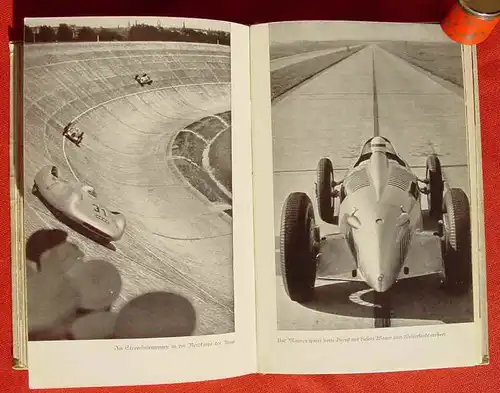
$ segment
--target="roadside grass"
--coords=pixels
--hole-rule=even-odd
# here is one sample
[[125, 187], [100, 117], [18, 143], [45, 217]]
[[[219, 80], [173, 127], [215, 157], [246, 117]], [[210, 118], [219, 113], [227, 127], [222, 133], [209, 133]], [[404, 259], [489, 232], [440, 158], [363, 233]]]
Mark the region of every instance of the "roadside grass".
[[397, 56], [441, 78], [457, 85], [463, 88], [462, 60], [461, 57], [461, 47], [454, 43], [423, 43], [403, 42], [379, 43], [380, 47]]
[[[359, 42], [353, 41], [298, 41], [290, 43], [271, 43], [270, 48], [270, 60], [274, 60], [280, 58], [319, 50], [330, 49], [334, 49], [345, 46], [350, 45], [359, 45]], [[272, 42], [272, 32], [270, 38]]]
[[226, 122], [226, 123], [231, 124], [231, 119], [232, 119], [231, 115], [231, 111], [227, 111], [218, 115]]
[[224, 195], [218, 188], [206, 171], [201, 168], [194, 165], [185, 159], [179, 158], [174, 158], [174, 163], [181, 173], [189, 182], [189, 183], [212, 202], [217, 203], [222, 203], [231, 204], [231, 200]]
[[[217, 184], [203, 167], [203, 152], [208, 144], [194, 132], [209, 141], [216, 137], [218, 133], [227, 127], [215, 116], [219, 116], [230, 124], [231, 112], [229, 111], [217, 115], [205, 117], [184, 128], [192, 131], [180, 131], [174, 141], [171, 152], [174, 159], [174, 163], [185, 179], [195, 188], [212, 202], [232, 205], [232, 200], [224, 194]], [[231, 191], [232, 187], [231, 142], [231, 132], [230, 128], [215, 139], [209, 151], [209, 160], [214, 171], [214, 175], [221, 184]], [[226, 209], [225, 213], [232, 217], [232, 209]]]
[[304, 81], [338, 62], [359, 51], [359, 49], [352, 49], [320, 56], [297, 63], [289, 65], [271, 72], [271, 99], [273, 100]]
[[172, 147], [172, 155], [185, 157], [191, 160], [200, 166], [202, 165], [202, 157], [206, 144], [203, 140], [191, 132], [185, 131], [180, 131], [176, 137], [174, 143]]
[[210, 139], [214, 138], [217, 134], [219, 132], [225, 127], [223, 123], [217, 117], [211, 116], [207, 116], [191, 124], [185, 128], [197, 133], [204, 137], [206, 139]]
[[209, 162], [214, 171], [214, 175], [221, 184], [232, 193], [232, 161], [231, 157], [232, 148], [231, 144], [232, 138], [231, 128], [229, 128], [221, 133], [214, 141], [209, 152]]

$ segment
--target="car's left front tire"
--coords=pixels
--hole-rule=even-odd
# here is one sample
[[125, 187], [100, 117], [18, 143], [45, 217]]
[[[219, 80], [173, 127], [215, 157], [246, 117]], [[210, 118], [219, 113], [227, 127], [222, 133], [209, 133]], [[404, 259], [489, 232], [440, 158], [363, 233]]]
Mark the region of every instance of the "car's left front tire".
[[458, 188], [452, 188], [446, 192], [444, 197], [443, 212], [443, 228], [442, 253], [445, 277], [444, 280], [445, 288], [451, 292], [461, 294], [466, 292], [471, 288], [472, 282], [472, 266], [471, 231], [470, 209], [468, 198], [464, 191]]
[[437, 155], [433, 154], [428, 157], [426, 164], [426, 177], [429, 183], [428, 184], [429, 192], [427, 196], [428, 203], [429, 207], [429, 212], [431, 216], [436, 219], [439, 219], [442, 213], [444, 187], [442, 171], [441, 164], [439, 159]]

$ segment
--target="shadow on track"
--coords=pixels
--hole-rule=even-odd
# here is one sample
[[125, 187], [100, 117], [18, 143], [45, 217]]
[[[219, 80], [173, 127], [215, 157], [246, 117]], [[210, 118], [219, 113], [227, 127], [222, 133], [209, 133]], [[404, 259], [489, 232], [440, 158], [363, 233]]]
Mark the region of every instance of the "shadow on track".
[[62, 340], [176, 337], [191, 336], [195, 330], [197, 319], [195, 309], [189, 300], [177, 294], [168, 292], [152, 292], [141, 295], [131, 300], [118, 311], [112, 311], [113, 303], [119, 296], [122, 285], [120, 274], [114, 265], [104, 260], [96, 260], [84, 261], [85, 254], [74, 244], [67, 241], [68, 234], [64, 231], [53, 229], [42, 229], [31, 235], [26, 244], [27, 265], [36, 267], [28, 270], [27, 280], [28, 292], [28, 328], [30, 341]]
[[458, 297], [447, 294], [440, 286], [440, 278], [435, 276], [424, 277], [404, 280], [397, 283], [390, 292], [387, 299], [390, 303], [390, 310], [373, 291], [369, 291], [369, 287], [365, 284], [360, 282], [341, 282], [317, 286], [315, 290], [315, 298], [311, 302], [302, 304], [303, 307], [320, 312], [357, 318], [396, 319], [416, 319], [424, 321], [440, 321], [444, 323], [460, 323], [472, 321], [473, 316], [472, 309], [473, 305], [471, 294]]
[[[370, 289], [366, 283], [353, 281], [349, 282], [340, 281], [336, 282], [317, 280], [314, 299], [307, 303], [303, 303], [302, 307], [328, 314], [358, 318], [375, 318], [375, 324], [385, 325], [380, 327], [388, 327], [390, 319], [432, 321], [440, 321], [444, 323], [458, 323], [469, 322], [473, 320], [473, 302], [472, 293], [461, 295], [454, 295], [449, 293], [442, 288], [441, 279], [438, 275], [431, 275], [420, 277], [410, 278], [398, 281], [384, 297]], [[318, 275], [336, 274], [336, 268], [342, 269], [342, 261], [339, 261], [339, 266], [335, 267], [326, 266], [318, 268]], [[280, 265], [279, 261], [280, 255], [276, 251], [276, 275], [281, 279]], [[425, 226], [433, 227], [434, 223], [426, 221]], [[344, 271], [349, 271], [350, 267], [344, 267]]]

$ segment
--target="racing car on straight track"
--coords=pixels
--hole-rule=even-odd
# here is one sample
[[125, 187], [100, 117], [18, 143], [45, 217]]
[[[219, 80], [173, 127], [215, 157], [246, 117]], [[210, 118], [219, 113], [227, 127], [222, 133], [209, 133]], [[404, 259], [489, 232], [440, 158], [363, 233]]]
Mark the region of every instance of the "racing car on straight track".
[[142, 86], [146, 85], [151, 85], [153, 81], [152, 80], [147, 74], [142, 74], [144, 75], [135, 75], [134, 79]]
[[32, 193], [47, 203], [58, 212], [89, 231], [105, 242], [117, 241], [123, 236], [126, 226], [126, 220], [123, 214], [119, 212], [110, 210], [100, 202], [94, 188], [88, 185], [82, 185], [79, 183], [71, 183], [59, 176], [59, 171], [57, 167], [52, 165], [46, 165], [35, 176]]
[[83, 138], [84, 132], [82, 131], [78, 128], [73, 126], [74, 125], [70, 122], [69, 124], [65, 126], [63, 132], [63, 136], [67, 137], [67, 138], [78, 146], [80, 146], [81, 143]]
[[[332, 161], [324, 156], [319, 161], [317, 170], [316, 197], [319, 215], [324, 222], [338, 226], [339, 232], [321, 236], [319, 227], [316, 223], [312, 201], [305, 192], [293, 192], [286, 198], [281, 214], [280, 245], [281, 270], [285, 291], [293, 301], [305, 302], [313, 299], [316, 279], [339, 281], [363, 281], [378, 294], [386, 293], [398, 280], [432, 274], [441, 276], [441, 283], [452, 293], [466, 293], [472, 284], [472, 260], [469, 200], [463, 189], [445, 187], [439, 158], [434, 153], [427, 158], [425, 179], [420, 179], [397, 153], [389, 140], [383, 137], [372, 137], [365, 143], [357, 161], [341, 181], [335, 181]], [[318, 266], [328, 266], [334, 268], [334, 274], [317, 277]], [[423, 194], [427, 197], [429, 208], [424, 210], [421, 204]], [[339, 262], [349, 262], [351, 268], [341, 267]]]

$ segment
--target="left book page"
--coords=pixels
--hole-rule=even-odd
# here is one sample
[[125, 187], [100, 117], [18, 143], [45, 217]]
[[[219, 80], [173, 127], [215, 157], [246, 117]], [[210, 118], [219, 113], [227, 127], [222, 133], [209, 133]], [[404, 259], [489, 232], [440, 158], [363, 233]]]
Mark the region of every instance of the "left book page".
[[21, 211], [15, 231], [22, 243], [18, 255], [13, 255], [14, 271], [20, 272], [14, 302], [26, 295], [26, 321], [17, 314], [17, 342], [23, 342], [23, 328], [27, 334], [27, 363], [31, 388], [162, 384], [227, 378], [256, 371], [253, 241], [251, 159], [249, 31], [247, 26], [212, 20], [151, 17], [90, 18], [26, 18], [21, 71], [23, 124], [18, 132], [22, 137], [22, 156], [16, 169]]

